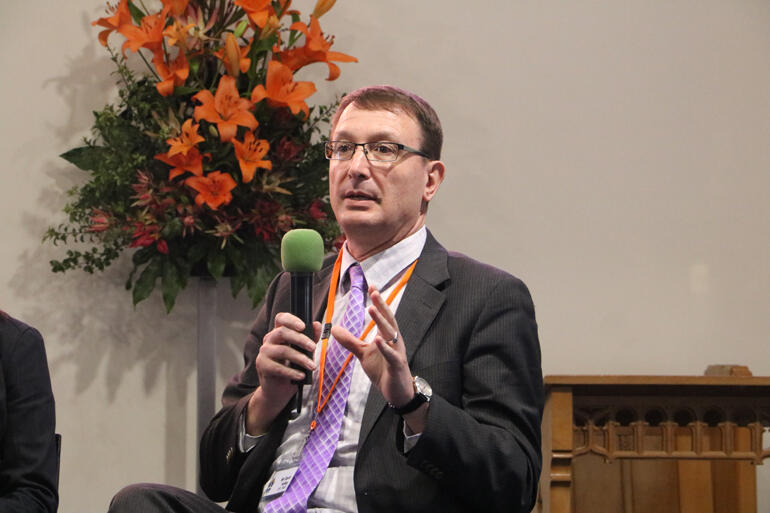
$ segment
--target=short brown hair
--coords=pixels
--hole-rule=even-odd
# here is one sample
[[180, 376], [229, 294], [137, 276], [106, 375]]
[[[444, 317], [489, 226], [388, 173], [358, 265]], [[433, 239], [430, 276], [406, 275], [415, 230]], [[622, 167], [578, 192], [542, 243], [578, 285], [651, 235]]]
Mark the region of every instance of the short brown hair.
[[421, 151], [425, 153], [433, 160], [440, 160], [443, 138], [443, 133], [440, 121], [436, 112], [424, 99], [415, 94], [400, 88], [388, 85], [378, 85], [360, 88], [344, 96], [341, 101], [332, 119], [331, 126], [331, 133], [333, 133], [343, 111], [350, 105], [355, 103], [356, 107], [366, 110], [386, 110], [390, 111], [401, 110], [417, 121], [422, 133]]

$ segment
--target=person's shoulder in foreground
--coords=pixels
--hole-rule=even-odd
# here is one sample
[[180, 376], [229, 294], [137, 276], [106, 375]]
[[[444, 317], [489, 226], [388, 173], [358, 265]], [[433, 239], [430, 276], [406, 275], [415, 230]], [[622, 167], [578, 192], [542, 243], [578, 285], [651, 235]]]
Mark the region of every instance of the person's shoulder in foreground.
[[55, 408], [43, 339], [36, 329], [0, 311], [0, 452], [0, 511], [4, 513], [54, 513], [58, 507], [58, 459], [55, 436]]

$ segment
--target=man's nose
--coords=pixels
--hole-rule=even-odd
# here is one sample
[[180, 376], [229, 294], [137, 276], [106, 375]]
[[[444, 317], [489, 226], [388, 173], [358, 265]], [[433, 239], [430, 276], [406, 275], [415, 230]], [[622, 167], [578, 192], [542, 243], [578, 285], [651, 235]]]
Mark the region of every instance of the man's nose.
[[[368, 174], [369, 170], [369, 162], [366, 156], [365, 151], [363, 146], [356, 146], [353, 154], [350, 160], [349, 171], [359, 176], [363, 176]], [[360, 152], [358, 151], [360, 148]]]

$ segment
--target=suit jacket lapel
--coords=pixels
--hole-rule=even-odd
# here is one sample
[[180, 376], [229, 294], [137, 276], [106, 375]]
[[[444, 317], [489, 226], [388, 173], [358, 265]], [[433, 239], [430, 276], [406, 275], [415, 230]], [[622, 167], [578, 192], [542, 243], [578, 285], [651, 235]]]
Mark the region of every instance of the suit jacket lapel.
[[[449, 279], [447, 263], [447, 252], [428, 231], [426, 242], [412, 276], [406, 286], [396, 313], [396, 319], [406, 347], [407, 359], [412, 364], [414, 354], [423, 341], [426, 333], [434, 320], [445, 300], [445, 295], [437, 287]], [[361, 432], [359, 438], [359, 448], [364, 444], [374, 424], [386, 407], [386, 402], [380, 391], [373, 386], [369, 393], [362, 421]]]
[[314, 274], [313, 293], [313, 319], [323, 322], [323, 316], [326, 306], [330, 284], [330, 279], [333, 269], [334, 263], [336, 259], [336, 253], [333, 258], [330, 256], [324, 261], [324, 265], [321, 270]]

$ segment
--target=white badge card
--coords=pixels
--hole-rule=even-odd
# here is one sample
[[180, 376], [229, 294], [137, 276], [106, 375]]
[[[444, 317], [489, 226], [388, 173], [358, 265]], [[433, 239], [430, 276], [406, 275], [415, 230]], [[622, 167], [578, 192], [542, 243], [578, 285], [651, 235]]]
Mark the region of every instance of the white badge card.
[[292, 480], [294, 475], [298, 471], [298, 466], [285, 469], [284, 470], [276, 471], [265, 486], [263, 492], [263, 497], [266, 498], [283, 494], [288, 487]]

